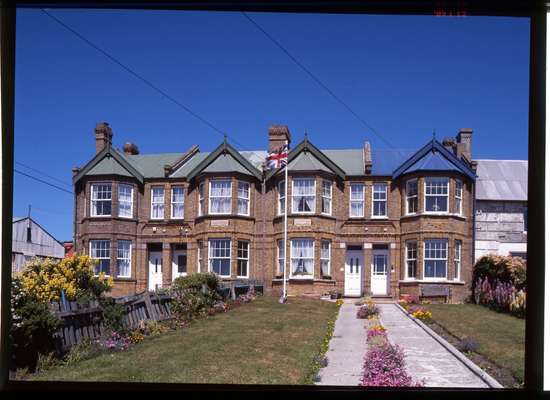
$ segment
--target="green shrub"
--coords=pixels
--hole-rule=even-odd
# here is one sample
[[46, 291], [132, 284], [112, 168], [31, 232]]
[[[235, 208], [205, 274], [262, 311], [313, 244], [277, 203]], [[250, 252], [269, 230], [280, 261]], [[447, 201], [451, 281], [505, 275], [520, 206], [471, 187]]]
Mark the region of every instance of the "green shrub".
[[50, 352], [46, 354], [39, 353], [38, 356], [36, 371], [38, 373], [46, 371], [51, 368], [60, 364], [60, 361], [56, 356], [54, 352]]
[[66, 355], [64, 361], [64, 365], [71, 365], [76, 363], [93, 357], [99, 354], [100, 350], [97, 344], [97, 342], [92, 339], [88, 338], [84, 338], [77, 344], [72, 346], [69, 351]]
[[201, 290], [204, 283], [210, 291], [214, 291], [218, 290], [219, 280], [218, 276], [214, 273], [196, 273], [185, 276], [182, 276], [175, 279], [173, 283], [173, 289], [177, 290], [180, 289], [190, 289]]
[[208, 291], [204, 293], [200, 291], [187, 291], [182, 290], [178, 291], [175, 291], [173, 297], [171, 305], [172, 312], [176, 315], [178, 319], [189, 321], [196, 318], [206, 316], [209, 310], [219, 298], [216, 292], [212, 291]]
[[503, 283], [512, 283], [517, 289], [521, 289], [525, 288], [526, 278], [526, 270], [527, 266], [525, 260], [519, 257], [503, 256], [491, 254], [480, 257], [474, 266], [472, 282], [472, 289], [475, 290], [475, 284], [480, 278], [484, 279], [487, 278], [491, 284], [495, 283], [497, 280]]
[[112, 331], [121, 332], [125, 330], [123, 322], [126, 314], [126, 309], [122, 304], [116, 303], [113, 298], [102, 298], [100, 301], [100, 306], [102, 309], [102, 320], [103, 324], [108, 330]]
[[55, 349], [55, 344], [53, 336], [56, 331], [61, 325], [62, 321], [50, 312], [47, 303], [41, 301], [31, 293], [25, 291], [19, 277], [14, 277], [12, 281], [11, 299], [12, 321], [10, 328], [10, 338], [11, 342], [14, 367], [27, 367], [32, 373], [37, 367], [39, 354], [48, 354]]

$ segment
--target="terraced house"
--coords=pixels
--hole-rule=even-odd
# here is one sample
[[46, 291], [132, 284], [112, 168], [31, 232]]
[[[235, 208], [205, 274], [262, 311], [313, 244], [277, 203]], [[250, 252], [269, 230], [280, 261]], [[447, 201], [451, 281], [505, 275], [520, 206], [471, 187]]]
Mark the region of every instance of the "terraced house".
[[[165, 286], [178, 276], [198, 272], [214, 271], [224, 280], [251, 278], [263, 280], [268, 290], [278, 294], [282, 287], [283, 267], [284, 203], [288, 195], [287, 275], [289, 295], [318, 295], [334, 290], [348, 296], [367, 294], [392, 298], [405, 293], [460, 301], [468, 294], [473, 258], [473, 217], [475, 165], [471, 157], [472, 129], [461, 129], [456, 137], [439, 142], [433, 136], [421, 150], [374, 149], [367, 141], [356, 149], [320, 150], [306, 137], [294, 146], [287, 126], [275, 124], [269, 128], [267, 149], [256, 151], [238, 151], [225, 141], [211, 152], [201, 152], [196, 145], [184, 153], [140, 154], [135, 144], [127, 143], [121, 151], [112, 147], [112, 130], [106, 122], [95, 127], [96, 155], [86, 165], [73, 171], [75, 190], [75, 249], [98, 260], [97, 270], [114, 277], [114, 296]], [[264, 171], [265, 159], [269, 151], [282, 145], [289, 140], [288, 180], [285, 188], [283, 170]]]

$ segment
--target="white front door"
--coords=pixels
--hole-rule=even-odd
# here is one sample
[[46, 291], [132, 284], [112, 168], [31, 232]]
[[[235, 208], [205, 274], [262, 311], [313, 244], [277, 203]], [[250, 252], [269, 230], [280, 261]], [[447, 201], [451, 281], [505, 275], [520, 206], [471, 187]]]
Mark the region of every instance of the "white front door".
[[361, 296], [362, 288], [362, 279], [361, 279], [363, 267], [363, 252], [360, 250], [349, 250], [346, 252], [345, 273], [345, 279], [344, 296]]
[[371, 283], [371, 290], [373, 295], [388, 295], [388, 250], [373, 250], [372, 254]]
[[178, 277], [187, 275], [187, 254], [186, 250], [174, 250], [172, 256], [172, 281]]
[[148, 290], [153, 291], [162, 286], [162, 252], [158, 251], [150, 251], [149, 254], [149, 285]]

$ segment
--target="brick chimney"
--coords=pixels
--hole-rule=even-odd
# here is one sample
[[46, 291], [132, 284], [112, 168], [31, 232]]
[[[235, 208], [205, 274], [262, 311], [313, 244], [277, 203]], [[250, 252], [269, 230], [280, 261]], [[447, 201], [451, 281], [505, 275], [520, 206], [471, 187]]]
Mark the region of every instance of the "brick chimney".
[[456, 137], [457, 144], [456, 145], [456, 154], [459, 159], [462, 155], [469, 161], [473, 160], [472, 159], [471, 147], [473, 130], [470, 128], [461, 128], [458, 133]]
[[137, 146], [134, 143], [128, 142], [124, 144], [123, 149], [124, 154], [129, 155], [135, 155], [139, 154], [139, 150]]
[[288, 126], [284, 125], [274, 124], [268, 128], [269, 152], [273, 151], [275, 149], [284, 145], [285, 141], [291, 142], [291, 138]]
[[365, 174], [370, 174], [372, 171], [372, 159], [370, 143], [367, 141], [364, 142], [363, 152], [364, 170]]
[[112, 142], [112, 137], [113, 135], [112, 130], [107, 122], [101, 122], [96, 124], [95, 132], [96, 150], [96, 154], [103, 150], [108, 144], [110, 146]]
[[456, 142], [454, 138], [444, 138], [442, 143], [445, 148], [452, 153], [456, 155]]

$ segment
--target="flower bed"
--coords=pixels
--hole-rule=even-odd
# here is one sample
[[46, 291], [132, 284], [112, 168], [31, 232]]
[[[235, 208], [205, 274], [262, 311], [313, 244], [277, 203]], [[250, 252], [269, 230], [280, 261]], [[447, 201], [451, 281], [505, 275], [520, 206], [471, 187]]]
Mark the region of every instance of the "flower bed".
[[511, 283], [495, 279], [492, 284], [488, 277], [482, 278], [480, 277], [476, 282], [474, 290], [474, 299], [475, 303], [487, 306], [492, 309], [499, 312], [506, 312], [521, 318], [525, 318], [526, 306], [526, 291], [522, 289], [518, 289]]
[[379, 309], [375, 303], [371, 300], [367, 300], [365, 304], [361, 305], [358, 309], [356, 314], [357, 318], [363, 319], [367, 318], [368, 319], [372, 318], [378, 315], [379, 313]]
[[405, 363], [405, 357], [403, 349], [397, 345], [393, 345], [388, 341], [386, 329], [380, 323], [377, 318], [371, 318], [367, 334], [368, 351], [365, 357], [363, 377], [359, 386], [382, 386], [397, 387], [424, 386], [424, 381], [413, 381], [412, 377], [406, 372]]

